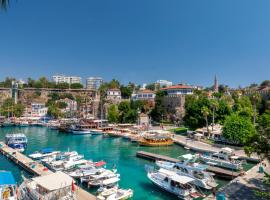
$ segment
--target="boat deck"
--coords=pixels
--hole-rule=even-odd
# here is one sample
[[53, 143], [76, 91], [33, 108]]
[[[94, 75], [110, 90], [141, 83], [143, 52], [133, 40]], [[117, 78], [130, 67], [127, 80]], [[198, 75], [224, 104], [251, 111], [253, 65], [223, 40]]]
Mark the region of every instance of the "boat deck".
[[[36, 162], [30, 158], [23, 154], [7, 146], [4, 142], [0, 142], [0, 153], [6, 157], [8, 159], [12, 161], [17, 165], [21, 167], [28, 172], [37, 176], [42, 176], [47, 175], [53, 173], [53, 172], [49, 170], [44, 166], [41, 164]], [[76, 186], [76, 195], [78, 200], [95, 200], [96, 198], [95, 196], [89, 193], [83, 189], [78, 186]]]
[[[166, 156], [158, 154], [142, 151], [138, 151], [136, 154], [137, 157], [144, 158], [152, 161], [156, 161], [158, 160], [162, 161], [166, 161], [175, 163], [180, 161], [179, 159], [173, 158]], [[218, 176], [221, 177], [229, 179], [232, 179], [239, 176], [240, 174], [241, 173], [237, 172], [234, 171], [221, 168], [212, 166], [208, 166], [208, 167], [206, 170], [213, 173]]]

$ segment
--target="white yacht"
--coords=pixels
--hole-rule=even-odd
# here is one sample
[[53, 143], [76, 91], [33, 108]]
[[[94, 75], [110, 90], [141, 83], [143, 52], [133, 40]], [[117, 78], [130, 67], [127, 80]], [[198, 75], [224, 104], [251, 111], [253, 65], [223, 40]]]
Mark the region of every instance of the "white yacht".
[[147, 174], [148, 178], [156, 185], [161, 188], [177, 196], [178, 198], [186, 200], [190, 200], [194, 198], [203, 197], [204, 195], [200, 193], [192, 186], [194, 179], [190, 177], [177, 174], [176, 172], [161, 168], [157, 171], [155, 171], [149, 170]]
[[60, 151], [53, 151], [53, 149], [51, 148], [46, 148], [44, 149], [43, 149], [37, 152], [33, 152], [35, 153], [29, 155], [30, 158], [35, 159], [37, 160], [42, 159], [46, 157], [49, 157], [60, 153]]
[[243, 169], [242, 164], [242, 162], [238, 160], [239, 158], [236, 156], [231, 148], [225, 147], [226, 148], [222, 148], [219, 152], [208, 155], [204, 154], [200, 156], [200, 159], [207, 164], [210, 165], [221, 167], [233, 170], [239, 170]]
[[113, 186], [115, 187], [107, 188], [102, 188], [98, 190], [99, 194], [97, 197], [97, 200], [119, 200], [128, 199], [132, 197], [133, 195], [133, 190], [129, 189], [122, 189], [117, 187], [119, 186]]
[[212, 174], [206, 171], [207, 167], [206, 165], [202, 165], [198, 163], [195, 162], [196, 158], [196, 156], [194, 155], [188, 154], [183, 156], [185, 158], [191, 158], [189, 159], [183, 160], [182, 162], [174, 163], [163, 161], [156, 161], [157, 166], [164, 169], [171, 170], [177, 173], [177, 174], [187, 176], [194, 179], [193, 184], [197, 186], [208, 190], [216, 187], [218, 185], [217, 184], [212, 175]]

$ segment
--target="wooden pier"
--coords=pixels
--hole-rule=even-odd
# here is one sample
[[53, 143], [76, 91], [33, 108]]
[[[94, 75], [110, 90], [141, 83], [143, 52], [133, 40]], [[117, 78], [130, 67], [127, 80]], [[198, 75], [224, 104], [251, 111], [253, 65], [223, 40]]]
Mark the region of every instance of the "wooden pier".
[[[36, 176], [42, 176], [47, 175], [52, 173], [54, 173], [46, 168], [46, 167], [39, 163], [35, 161], [23, 154], [9, 147], [5, 144], [2, 142], [0, 142], [0, 153], [13, 162], [17, 165], [24, 169], [26, 171]], [[76, 186], [76, 195], [78, 200], [95, 200], [96, 198], [95, 196], [89, 193], [83, 189], [78, 186]]]
[[[144, 158], [153, 161], [158, 161], [156, 160], [162, 161], [166, 161], [175, 163], [180, 161], [181, 160], [177, 159], [162, 155], [148, 152], [142, 151], [138, 151], [136, 154], [137, 157]], [[213, 173], [217, 176], [229, 179], [233, 179], [239, 176], [240, 174], [241, 173], [237, 172], [221, 168], [212, 166], [208, 166], [208, 167], [206, 170]]]

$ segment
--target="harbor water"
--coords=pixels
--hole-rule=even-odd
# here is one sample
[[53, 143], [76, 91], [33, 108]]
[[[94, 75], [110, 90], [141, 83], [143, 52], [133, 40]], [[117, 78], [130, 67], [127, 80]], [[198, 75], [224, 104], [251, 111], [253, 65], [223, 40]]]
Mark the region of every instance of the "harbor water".
[[[176, 199], [176, 197], [162, 190], [151, 183], [147, 178], [145, 169], [145, 165], [149, 164], [153, 164], [152, 162], [136, 157], [136, 151], [145, 151], [165, 155], [176, 158], [181, 155], [189, 153], [187, 150], [177, 145], [166, 147], [142, 147], [123, 138], [119, 138], [105, 137], [101, 135], [86, 135], [82, 136], [63, 133], [44, 127], [36, 127], [10, 127], [0, 128], [0, 140], [4, 141], [5, 134], [10, 133], [24, 133], [28, 139], [28, 147], [24, 153], [28, 155], [43, 148], [51, 147], [56, 150], [65, 151], [76, 151], [80, 154], [84, 155], [86, 159], [90, 159], [94, 161], [103, 160], [107, 162], [107, 168], [111, 168], [115, 165], [121, 176], [120, 187], [125, 188], [130, 188], [134, 190], [134, 195], [133, 199], [139, 200], [140, 199], [151, 200]], [[12, 172], [17, 182], [20, 183], [22, 179], [21, 176], [24, 171], [9, 161], [1, 155], [0, 158], [0, 170], [8, 170]], [[219, 186], [224, 186], [228, 181], [218, 179]], [[92, 189], [91, 193], [95, 193]]]

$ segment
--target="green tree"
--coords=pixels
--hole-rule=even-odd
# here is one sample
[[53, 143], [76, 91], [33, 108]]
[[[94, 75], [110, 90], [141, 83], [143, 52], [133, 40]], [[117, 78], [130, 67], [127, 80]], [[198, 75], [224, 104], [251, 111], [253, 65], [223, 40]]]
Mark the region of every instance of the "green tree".
[[82, 89], [83, 87], [84, 86], [80, 83], [72, 83], [70, 86], [71, 89]]
[[260, 86], [265, 87], [266, 86], [270, 86], [270, 80], [264, 80], [260, 85]]
[[14, 115], [17, 117], [21, 117], [23, 115], [25, 108], [26, 107], [22, 104], [18, 103], [19, 104], [15, 104], [14, 107]]
[[149, 90], [155, 91], [155, 83], [149, 83], [151, 84], [147, 84], [145, 88]]
[[49, 86], [49, 80], [45, 77], [40, 77], [38, 81], [40, 84], [42, 88], [48, 88]]
[[233, 111], [237, 113], [239, 115], [243, 117], [245, 117], [251, 119], [252, 119], [253, 115], [253, 107], [251, 102], [249, 98], [250, 97], [244, 96], [242, 96], [235, 99], [235, 103], [233, 107]]
[[251, 102], [253, 106], [253, 123], [255, 127], [257, 112], [257, 108], [260, 101], [261, 103], [261, 96], [257, 93], [253, 93], [250, 97]]
[[215, 114], [218, 108], [219, 104], [217, 100], [216, 99], [212, 99], [210, 102], [210, 107], [212, 110], [212, 130], [213, 132], [213, 128], [215, 123]]
[[62, 114], [60, 110], [55, 104], [50, 104], [52, 105], [49, 105], [48, 109], [48, 113], [47, 111], [48, 115], [49, 115], [57, 119], [58, 118], [62, 116]]
[[265, 113], [259, 117], [258, 121], [257, 130], [256, 134], [250, 136], [246, 142], [245, 145], [245, 150], [248, 155], [249, 155], [252, 153], [256, 153], [261, 156], [260, 157], [264, 159], [265, 158], [269, 160], [270, 162], [270, 113], [268, 112]]
[[241, 145], [246, 143], [246, 141], [255, 134], [255, 129], [250, 119], [247, 118], [236, 114], [235, 113], [226, 118], [222, 131], [224, 137], [229, 141], [236, 144], [241, 144]]
[[204, 106], [203, 106], [201, 110], [201, 114], [202, 114], [205, 120], [205, 122], [207, 129], [208, 135], [210, 136], [208, 121], [209, 111], [208, 107]]
[[133, 91], [131, 87], [127, 86], [121, 85], [120, 90], [121, 90], [121, 94], [122, 98], [127, 99], [131, 97], [132, 91]]
[[166, 114], [166, 109], [163, 103], [165, 95], [166, 95], [166, 92], [162, 91], [157, 91], [156, 94], [155, 101], [155, 105], [154, 109], [150, 113], [153, 120], [159, 122], [162, 120], [162, 116], [165, 116]]
[[0, 8], [4, 10], [6, 10], [9, 5], [9, 0], [0, 0]]
[[59, 100], [56, 104], [57, 108], [62, 109], [64, 109], [69, 105], [65, 102], [60, 100], [60, 102]]
[[32, 88], [35, 87], [35, 80], [31, 78], [28, 78], [27, 84], [27, 88], [28, 87]]
[[0, 109], [2, 115], [7, 116], [5, 117], [10, 117], [14, 116], [18, 117], [22, 116], [23, 113], [25, 109], [25, 106], [19, 103], [17, 104], [15, 104], [12, 98], [9, 98], [5, 100], [2, 105]]
[[111, 105], [108, 109], [108, 121], [112, 123], [117, 123], [119, 119], [119, 113], [118, 109], [116, 105]]
[[56, 88], [63, 89], [69, 89], [69, 84], [67, 83], [58, 83], [56, 86]]
[[207, 96], [206, 94], [202, 93], [199, 95], [187, 95], [185, 98], [185, 112], [184, 121], [186, 126], [194, 130], [201, 127], [205, 126], [205, 119], [202, 114], [202, 108], [205, 107], [210, 108], [210, 101]]
[[109, 83], [109, 88], [106, 89], [111, 89], [120, 88], [120, 82], [117, 80], [116, 79], [112, 79]]

